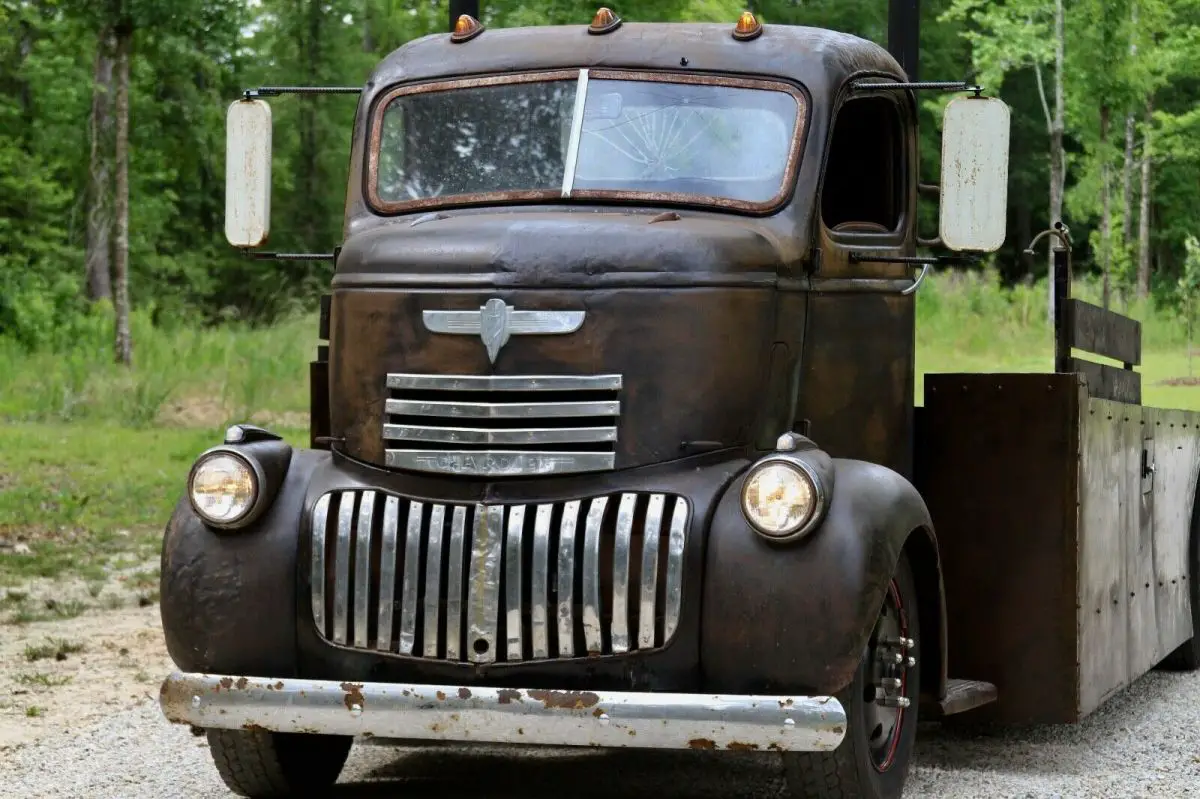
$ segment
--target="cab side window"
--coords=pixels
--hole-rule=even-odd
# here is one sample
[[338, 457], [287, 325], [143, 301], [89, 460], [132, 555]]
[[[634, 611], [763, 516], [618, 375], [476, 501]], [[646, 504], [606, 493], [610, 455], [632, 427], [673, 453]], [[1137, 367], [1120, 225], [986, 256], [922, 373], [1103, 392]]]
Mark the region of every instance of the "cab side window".
[[855, 233], [887, 233], [899, 230], [904, 206], [906, 171], [903, 126], [899, 108], [890, 96], [871, 96], [848, 100], [840, 109], [836, 118], [824, 178], [821, 211], [824, 225], [834, 232]]

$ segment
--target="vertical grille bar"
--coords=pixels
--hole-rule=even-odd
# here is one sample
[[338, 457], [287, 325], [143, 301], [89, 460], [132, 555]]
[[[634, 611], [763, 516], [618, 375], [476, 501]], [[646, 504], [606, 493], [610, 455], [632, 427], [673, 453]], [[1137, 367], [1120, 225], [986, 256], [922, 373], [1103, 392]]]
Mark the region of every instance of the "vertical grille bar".
[[396, 577], [396, 565], [398, 545], [399, 498], [388, 496], [385, 501], [381, 531], [381, 548], [378, 623], [376, 648], [380, 651], [391, 651], [392, 645], [393, 614]]
[[549, 571], [549, 542], [553, 505], [544, 504], [537, 507], [535, 521], [531, 570], [531, 622], [532, 658], [549, 658], [547, 619], [547, 587]]
[[446, 641], [446, 658], [457, 661], [461, 656], [460, 644], [461, 636], [464, 543], [466, 520], [466, 507], [457, 506], [453, 509], [447, 581]]
[[421, 529], [424, 510], [423, 503], [414, 501], [409, 503], [406, 534], [399, 642], [399, 651], [403, 654], [412, 654], [415, 643], [418, 596], [421, 563], [420, 558]]
[[572, 657], [574, 653], [574, 635], [573, 602], [575, 543], [577, 522], [581, 506], [581, 501], [570, 501], [565, 504], [560, 529], [558, 556], [558, 622], [558, 657]]
[[312, 609], [315, 626], [322, 637], [328, 634], [325, 615], [326, 591], [326, 530], [328, 523], [328, 513], [332, 494], [324, 494], [314, 506], [312, 521], [311, 571], [310, 576], [312, 595]]
[[351, 544], [356, 492], [343, 492], [340, 496], [338, 520], [335, 571], [333, 635], [334, 642], [343, 645], [347, 642], [350, 582]]
[[476, 505], [469, 580], [467, 621], [468, 631], [468, 657], [473, 663], [492, 662], [497, 659], [497, 633], [499, 606], [499, 589], [504, 531], [504, 506], [492, 506]]
[[583, 605], [582, 618], [586, 650], [589, 654], [602, 652], [603, 642], [601, 626], [600, 573], [600, 535], [603, 518], [607, 505], [607, 497], [591, 499], [586, 521], [582, 576]]
[[423, 650], [424, 656], [433, 658], [438, 656], [439, 633], [440, 584], [442, 555], [442, 541], [445, 511], [445, 505], [438, 504], [432, 506], [431, 510], [427, 553], [424, 603]]
[[373, 651], [480, 664], [618, 654], [664, 646], [682, 624], [682, 598], [690, 506], [685, 498], [663, 493], [622, 492], [558, 503], [475, 505], [431, 504], [375, 490], [336, 490], [319, 497], [312, 510], [310, 577], [312, 620], [320, 636], [338, 645]]
[[654, 494], [649, 499], [644, 530], [641, 575], [641, 588], [639, 610], [639, 627], [638, 646], [643, 649], [652, 648], [656, 640], [656, 604], [659, 550], [661, 543], [661, 530], [665, 496], [661, 494]]
[[356, 535], [355, 556], [353, 639], [353, 646], [360, 648], [367, 648], [369, 642], [368, 635], [369, 631], [372, 529], [375, 491], [367, 491], [362, 494], [359, 510]]
[[507, 660], [520, 660], [522, 656], [522, 542], [525, 514], [525, 505], [518, 505], [511, 508], [508, 523], [505, 554], [506, 614]]
[[675, 506], [672, 514], [668, 546], [667, 567], [665, 590], [665, 613], [664, 640], [669, 640], [677, 628], [680, 620], [681, 604], [682, 599], [681, 590], [683, 567], [683, 559], [688, 506], [684, 499], [680, 498], [675, 501]]
[[629, 608], [630, 555], [637, 495], [630, 493], [626, 493], [621, 496], [617, 517], [613, 559], [612, 598], [611, 644], [613, 653], [627, 653], [630, 649]]

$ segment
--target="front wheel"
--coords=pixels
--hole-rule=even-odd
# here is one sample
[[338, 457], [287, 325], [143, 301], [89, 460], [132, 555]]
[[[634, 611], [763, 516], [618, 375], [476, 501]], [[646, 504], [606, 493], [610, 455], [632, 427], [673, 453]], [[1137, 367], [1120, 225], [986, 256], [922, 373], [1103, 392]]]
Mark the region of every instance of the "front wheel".
[[849, 728], [842, 744], [832, 752], [786, 753], [782, 755], [786, 780], [792, 796], [825, 799], [898, 799], [902, 793], [915, 740], [920, 683], [920, 636], [915, 583], [906, 553], [902, 553], [893, 579], [889, 583], [879, 615], [851, 684], [837, 695], [846, 710]]
[[208, 729], [207, 736], [214, 763], [227, 787], [238, 795], [255, 799], [273, 797], [324, 796], [337, 779], [347, 759], [353, 740], [349, 737], [308, 734], [277, 733], [259, 729], [245, 730]]

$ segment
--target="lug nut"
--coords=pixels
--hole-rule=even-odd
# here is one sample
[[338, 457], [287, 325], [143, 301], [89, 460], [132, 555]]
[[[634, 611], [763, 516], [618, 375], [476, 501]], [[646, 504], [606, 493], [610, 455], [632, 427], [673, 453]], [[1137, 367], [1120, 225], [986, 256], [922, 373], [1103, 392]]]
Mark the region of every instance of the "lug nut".
[[902, 686], [902, 681], [897, 678], [885, 678], [880, 681], [885, 690], [900, 690]]
[[910, 668], [915, 667], [917, 662], [915, 657], [909, 657], [907, 659], [906, 665]]
[[906, 697], [887, 697], [876, 701], [881, 705], [885, 707], [896, 708], [902, 709], [907, 708], [911, 705], [911, 700]]

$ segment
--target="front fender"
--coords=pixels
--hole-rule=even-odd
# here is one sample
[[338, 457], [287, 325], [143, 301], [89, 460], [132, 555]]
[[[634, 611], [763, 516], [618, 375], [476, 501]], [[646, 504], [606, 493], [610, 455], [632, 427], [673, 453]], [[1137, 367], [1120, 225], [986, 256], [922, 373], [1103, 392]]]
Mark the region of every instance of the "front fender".
[[[798, 542], [782, 545], [767, 542], [748, 525], [739, 506], [745, 473], [733, 481], [718, 506], [708, 538], [702, 612], [701, 661], [707, 690], [726, 692], [809, 691], [826, 696], [836, 693], [851, 681], [876, 620], [886, 587], [910, 534], [921, 536], [921, 551], [932, 548], [937, 591], [922, 591], [920, 602], [935, 601], [937, 608], [924, 607], [920, 619], [941, 622], [941, 583], [929, 512], [920, 494], [903, 476], [882, 466], [855, 460], [834, 459], [835, 485], [828, 513], [821, 525]], [[934, 647], [942, 643], [944, 625], [936, 623], [922, 635]], [[926, 659], [937, 651], [926, 645]], [[940, 676], [936, 670], [929, 670], [931, 679]], [[913, 563], [920, 581], [922, 568]]]
[[296, 559], [306, 492], [314, 471], [331, 457], [328, 451], [294, 450], [286, 475], [271, 506], [249, 527], [233, 531], [217, 531], [205, 525], [194, 512], [186, 496], [178, 504], [166, 528], [161, 559], [160, 609], [168, 651], [175, 664], [183, 671], [271, 676], [294, 676], [296, 669]]

